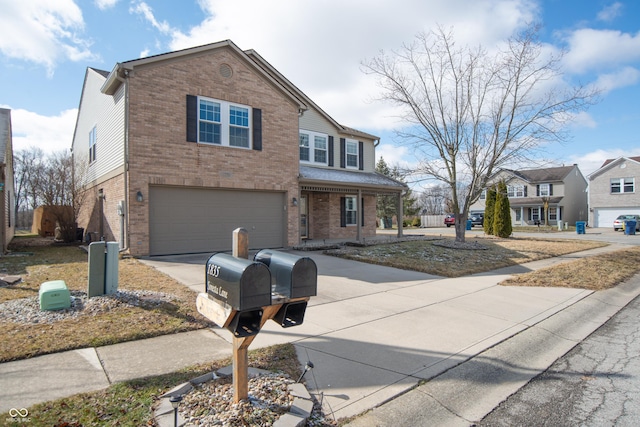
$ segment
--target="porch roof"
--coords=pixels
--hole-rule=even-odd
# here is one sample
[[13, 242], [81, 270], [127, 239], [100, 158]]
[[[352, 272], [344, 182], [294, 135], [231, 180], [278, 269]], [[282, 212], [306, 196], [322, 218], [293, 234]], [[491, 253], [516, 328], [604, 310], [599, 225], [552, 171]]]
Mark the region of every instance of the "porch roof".
[[[521, 207], [530, 206], [537, 207], [543, 205], [543, 201], [541, 197], [526, 197], [524, 198], [510, 198], [509, 201], [510, 206], [516, 206]], [[550, 205], [554, 204], [558, 204], [562, 201], [563, 197], [561, 196], [553, 196], [549, 198], [549, 203]]]
[[361, 190], [370, 193], [380, 194], [389, 193], [399, 193], [409, 188], [406, 184], [376, 172], [371, 173], [351, 171], [342, 169], [330, 169], [313, 167], [301, 165], [299, 169], [299, 179], [302, 190], [317, 191], [338, 191], [340, 192]]

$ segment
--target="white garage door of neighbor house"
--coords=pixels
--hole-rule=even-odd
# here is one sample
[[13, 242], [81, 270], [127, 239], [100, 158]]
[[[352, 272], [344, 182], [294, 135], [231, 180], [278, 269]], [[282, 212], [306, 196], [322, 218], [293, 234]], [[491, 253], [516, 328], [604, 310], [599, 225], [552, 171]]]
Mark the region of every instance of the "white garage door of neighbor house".
[[158, 255], [228, 251], [232, 250], [233, 230], [241, 227], [249, 231], [249, 245], [251, 249], [284, 247], [285, 238], [285, 194], [280, 192], [265, 192], [239, 191], [156, 186], [150, 188], [149, 207], [150, 255]]
[[640, 214], [640, 209], [636, 208], [627, 209], [621, 208], [597, 208], [595, 212], [594, 218], [596, 223], [593, 225], [596, 227], [603, 227], [601, 228], [609, 227], [613, 228], [613, 222], [619, 215], [628, 214]]

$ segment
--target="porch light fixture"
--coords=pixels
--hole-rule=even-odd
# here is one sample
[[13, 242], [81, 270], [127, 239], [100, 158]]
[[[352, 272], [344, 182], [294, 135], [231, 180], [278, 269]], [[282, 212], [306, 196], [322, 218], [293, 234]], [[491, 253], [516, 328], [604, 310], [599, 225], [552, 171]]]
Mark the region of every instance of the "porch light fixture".
[[292, 205], [294, 206], [298, 206], [298, 201], [296, 197], [293, 197], [292, 200]]
[[143, 195], [141, 191], [138, 191], [136, 195], [136, 200], [139, 202], [143, 202], [144, 198], [143, 199]]

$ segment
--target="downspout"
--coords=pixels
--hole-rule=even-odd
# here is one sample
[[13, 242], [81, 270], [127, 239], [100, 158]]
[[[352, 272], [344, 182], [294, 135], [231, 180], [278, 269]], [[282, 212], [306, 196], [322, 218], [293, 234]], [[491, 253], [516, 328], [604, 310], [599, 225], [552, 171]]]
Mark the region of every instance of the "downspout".
[[362, 217], [364, 213], [362, 209], [363, 209], [362, 198], [362, 191], [359, 187], [358, 189], [357, 198], [356, 223], [357, 233], [356, 238], [359, 243], [361, 240], [361, 236], [362, 230], [361, 232], [362, 224]]
[[404, 195], [402, 190], [398, 194], [398, 207], [397, 216], [398, 230], [397, 237], [403, 237], [403, 197]]
[[128, 142], [129, 128], [129, 70], [125, 69], [123, 72], [124, 78], [117, 75], [116, 78], [123, 83], [125, 88], [124, 101], [124, 145], [123, 149], [124, 163], [124, 201], [123, 218], [121, 232], [121, 236], [124, 240], [120, 253], [129, 250], [130, 245], [129, 222], [129, 210], [130, 212], [129, 199], [130, 199], [128, 190], [129, 186], [129, 146]]

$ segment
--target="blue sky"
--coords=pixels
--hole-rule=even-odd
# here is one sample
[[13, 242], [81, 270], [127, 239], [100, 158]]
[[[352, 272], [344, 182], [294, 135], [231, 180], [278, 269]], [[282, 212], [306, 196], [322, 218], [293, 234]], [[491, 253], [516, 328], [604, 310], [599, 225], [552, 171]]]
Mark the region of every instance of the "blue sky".
[[571, 140], [548, 148], [548, 158], [559, 164], [577, 163], [585, 176], [599, 167], [606, 159], [640, 154], [640, 107], [640, 3], [636, 0], [388, 0], [317, 1], [281, 0], [224, 1], [220, 0], [81, 0], [0, 0], [0, 106], [12, 109], [14, 151], [36, 145], [48, 152], [70, 148], [86, 66], [111, 71], [115, 63], [231, 38], [241, 49], [254, 49], [340, 123], [382, 136], [378, 152], [390, 164], [411, 164], [415, 161], [410, 150], [394, 141], [392, 129], [400, 127], [388, 105], [371, 101], [376, 96], [377, 88], [373, 79], [362, 72], [360, 64], [383, 50], [391, 50], [413, 40], [416, 33], [441, 25], [454, 28], [459, 40], [491, 47], [531, 22], [542, 23], [542, 40], [552, 49], [566, 49], [563, 65], [568, 80], [598, 85], [602, 92], [601, 101], [575, 120], [569, 129]]

